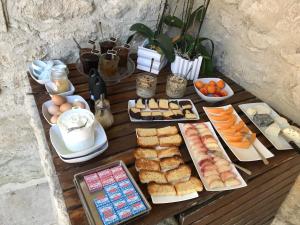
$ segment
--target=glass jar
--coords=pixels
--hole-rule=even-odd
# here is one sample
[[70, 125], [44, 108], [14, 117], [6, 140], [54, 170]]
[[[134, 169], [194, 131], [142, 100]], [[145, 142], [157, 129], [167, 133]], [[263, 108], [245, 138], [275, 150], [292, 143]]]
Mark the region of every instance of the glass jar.
[[83, 70], [85, 74], [89, 74], [90, 70], [93, 68], [97, 69], [98, 67], [99, 59], [98, 55], [95, 54], [90, 52], [85, 52], [80, 55], [80, 60], [82, 64]]
[[185, 78], [178, 75], [172, 75], [174, 74], [170, 75], [169, 75], [167, 79], [166, 90], [166, 94], [171, 98], [179, 98], [183, 97], [186, 90], [187, 82], [187, 81]]
[[101, 51], [101, 54], [107, 53], [108, 50], [112, 50], [116, 45], [116, 43], [117, 39], [112, 37], [107, 40], [104, 40], [99, 43]]
[[100, 58], [100, 65], [99, 63], [101, 73], [105, 76], [115, 76], [118, 71], [119, 56], [116, 55], [111, 53], [104, 53], [106, 54], [102, 54]]
[[99, 100], [96, 100], [95, 105], [95, 119], [101, 124], [104, 129], [111, 127], [114, 121], [113, 115], [112, 115], [110, 107], [110, 104], [108, 100], [104, 98], [104, 94], [101, 94]]
[[69, 82], [67, 74], [67, 69], [65, 65], [60, 66], [58, 65], [56, 66], [54, 66], [51, 70], [51, 82], [53, 83], [54, 87], [54, 92], [57, 94], [63, 93], [68, 91], [69, 89]]
[[119, 64], [120, 67], [127, 67], [127, 63], [130, 49], [128, 47], [124, 46], [118, 46], [112, 49], [116, 51], [118, 56], [120, 57]]
[[137, 94], [139, 97], [146, 98], [150, 98], [154, 96], [156, 91], [157, 79], [157, 77], [149, 74], [142, 74], [144, 75], [139, 75], [136, 79], [136, 88]]

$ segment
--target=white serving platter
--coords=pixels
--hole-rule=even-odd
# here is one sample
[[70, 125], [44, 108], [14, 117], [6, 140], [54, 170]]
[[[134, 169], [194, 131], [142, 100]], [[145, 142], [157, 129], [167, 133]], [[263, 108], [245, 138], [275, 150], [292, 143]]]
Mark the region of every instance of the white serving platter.
[[[159, 122], [181, 121], [192, 121], [199, 120], [200, 118], [197, 110], [195, 106], [191, 100], [189, 99], [169, 99], [169, 101], [179, 101], [177, 102], [184, 101], [188, 101], [191, 103], [192, 107], [191, 111], [196, 115], [196, 119], [188, 119], [184, 118], [180, 119], [176, 119], [160, 120], [150, 120], [136, 119], [131, 117], [130, 112], [130, 108], [136, 107], [135, 106], [135, 100], [129, 100], [128, 103], [128, 114], [131, 122]], [[163, 112], [164, 111], [168, 111], [166, 110], [155, 109], [157, 110], [151, 110], [147, 107], [144, 111], [159, 111]]]
[[[253, 144], [247, 149], [238, 148], [230, 145], [224, 138], [221, 133], [217, 130], [215, 126], [214, 127], [222, 138], [229, 148], [238, 159], [240, 161], [255, 161], [262, 160], [261, 158], [255, 149], [256, 148], [263, 154], [265, 158], [270, 158], [274, 156], [274, 154], [272, 153], [256, 138]], [[206, 114], [214, 126], [214, 121], [211, 119], [209, 114], [207, 110], [206, 109], [210, 107], [203, 107], [204, 110]], [[233, 106], [231, 105], [225, 105], [227, 106], [219, 107], [211, 107], [214, 108], [221, 108], [226, 109]], [[234, 114], [236, 115], [237, 121], [237, 122], [241, 121], [241, 119], [234, 109]]]
[[[189, 143], [185, 136], [184, 124], [182, 123], [180, 123], [178, 124], [182, 135], [185, 142], [190, 155], [193, 161], [195, 167], [202, 182], [204, 186], [207, 191], [223, 191], [236, 189], [241, 188], [247, 186], [247, 184], [240, 174], [237, 170], [235, 166], [231, 164], [232, 169], [231, 171], [235, 174], [237, 179], [241, 182], [241, 184], [237, 186], [228, 187], [216, 188], [210, 188], [208, 184], [204, 178], [201, 172], [201, 169], [193, 154], [190, 148]], [[214, 138], [216, 139], [224, 157], [227, 161], [231, 162], [231, 161], [223, 147], [218, 138], [210, 122], [205, 122], [203, 123], [207, 126], [211, 133]]]
[[208, 83], [209, 81], [213, 81], [217, 82], [223, 79], [217, 78], [201, 78], [196, 80], [195, 80], [193, 84], [196, 92], [204, 101], [209, 102], [215, 102], [222, 101], [231, 97], [235, 94], [234, 93], [230, 86], [224, 81], [225, 84], [224, 89], [228, 94], [227, 96], [219, 97], [210, 96], [206, 96], [203, 94], [196, 88], [195, 83], [195, 82], [200, 81], [202, 81], [204, 83]]
[[[45, 102], [44, 102], [42, 106], [42, 113], [46, 121], [51, 125], [56, 125], [52, 123], [51, 124], [50, 120], [52, 116], [48, 111], [48, 107], [55, 104], [51, 101], [53, 100], [49, 100]], [[90, 111], [90, 108], [88, 104], [81, 96], [77, 95], [73, 95], [71, 96], [66, 96], [67, 102], [72, 104], [77, 101], [79, 101], [85, 103], [86, 109]]]
[[69, 90], [65, 92], [57, 94], [54, 92], [53, 87], [53, 83], [50, 81], [45, 83], [45, 87], [50, 96], [56, 95], [67, 96], [73, 95], [74, 91], [75, 93], [75, 88], [73, 84], [69, 81], [71, 80], [67, 81], [69, 82]]
[[96, 151], [96, 150], [103, 149], [103, 146], [107, 143], [107, 139], [106, 134], [102, 126], [97, 122], [95, 122], [95, 142], [93, 146], [87, 149], [81, 151], [75, 152], [70, 151], [67, 147], [66, 147], [60, 132], [58, 125], [52, 126], [50, 129], [50, 140], [52, 144], [58, 155], [65, 159], [69, 159], [87, 156], [92, 153]]
[[275, 111], [267, 104], [263, 102], [258, 102], [260, 103], [252, 103], [244, 104], [240, 104], [239, 107], [246, 115], [251, 121], [263, 134], [273, 145], [277, 150], [285, 150], [292, 149], [292, 147], [284, 137], [280, 134], [278, 135], [280, 136], [275, 137], [271, 135], [268, 135], [265, 131], [267, 127], [261, 127], [256, 124], [253, 120], [253, 116], [248, 115], [247, 113], [247, 109], [251, 108], [255, 108], [257, 106], [261, 105], [270, 109], [271, 111], [270, 116], [274, 119], [275, 117], [279, 117], [280, 115]]

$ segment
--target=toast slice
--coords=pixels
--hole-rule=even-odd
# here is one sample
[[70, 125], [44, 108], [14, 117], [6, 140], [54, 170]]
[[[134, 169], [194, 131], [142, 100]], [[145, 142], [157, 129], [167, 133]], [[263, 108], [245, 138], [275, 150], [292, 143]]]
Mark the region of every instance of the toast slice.
[[170, 157], [177, 156], [181, 156], [181, 154], [178, 148], [179, 147], [170, 147], [170, 148], [158, 150], [157, 153], [157, 157], [160, 159]]
[[167, 136], [171, 135], [178, 134], [178, 130], [176, 126], [166, 126], [168, 127], [158, 128], [157, 131], [157, 136]]
[[157, 151], [154, 149], [152, 149], [148, 148], [150, 149], [144, 148], [146, 149], [141, 148], [137, 148], [134, 152], [134, 156], [136, 159], [140, 159], [142, 158], [154, 160], [158, 159]]
[[178, 134], [173, 135], [164, 137], [160, 137], [159, 140], [159, 144], [162, 148], [163, 147], [180, 146], [182, 142], [182, 137]]
[[189, 166], [185, 165], [181, 165], [176, 169], [169, 171], [168, 170], [165, 174], [168, 182], [173, 184], [175, 183], [188, 181], [190, 179], [191, 175], [191, 170]]
[[166, 99], [159, 99], [159, 108], [161, 109], [165, 109], [165, 110], [169, 109], [168, 102], [168, 100]]
[[160, 171], [160, 163], [157, 161], [146, 159], [137, 159], [135, 162], [135, 167], [138, 172], [141, 170], [156, 171]]
[[139, 173], [139, 178], [141, 182], [142, 183], [146, 183], [155, 182], [160, 184], [164, 184], [167, 183], [167, 180], [164, 174], [164, 173], [156, 171], [152, 171], [142, 170]]
[[184, 162], [180, 157], [176, 156], [175, 157], [167, 158], [162, 159], [160, 162], [160, 167], [162, 172], [164, 172], [174, 169], [178, 168], [180, 165], [181, 164], [185, 163]]
[[152, 136], [150, 137], [138, 137], [137, 140], [137, 144], [141, 147], [145, 148], [150, 147], [154, 147], [159, 145], [159, 140], [157, 136]]
[[191, 177], [190, 180], [186, 181], [187, 182], [182, 182], [175, 184], [175, 187], [177, 195], [186, 195], [195, 192], [199, 192], [203, 190], [203, 186], [201, 182], [198, 178], [194, 177]]
[[157, 101], [153, 98], [151, 98], [148, 102], [148, 106], [151, 110], [156, 109], [160, 108], [159, 107]]
[[157, 129], [155, 128], [137, 128], [136, 131], [139, 137], [143, 137], [156, 136], [157, 134]]
[[174, 196], [176, 195], [176, 191], [173, 185], [167, 184], [163, 184], [149, 183], [147, 187], [148, 191], [151, 196]]

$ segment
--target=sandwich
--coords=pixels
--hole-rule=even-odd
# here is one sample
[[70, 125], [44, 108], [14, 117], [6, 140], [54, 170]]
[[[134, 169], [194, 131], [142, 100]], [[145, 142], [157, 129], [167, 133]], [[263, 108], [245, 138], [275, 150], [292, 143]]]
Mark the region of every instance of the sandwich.
[[159, 111], [155, 111], [151, 112], [151, 113], [153, 120], [163, 120], [163, 113]]
[[186, 101], [180, 101], [179, 104], [180, 105], [182, 109], [192, 109], [192, 105], [190, 101], [184, 100]]
[[181, 154], [178, 148], [179, 147], [170, 147], [166, 149], [157, 150], [157, 156], [159, 159], [164, 158], [176, 156], [181, 156]]
[[174, 157], [161, 159], [160, 164], [159, 162], [162, 173], [163, 172], [164, 172], [174, 169], [178, 168], [180, 165], [181, 164], [185, 163], [184, 162], [180, 157], [176, 156]]
[[154, 171], [160, 171], [160, 163], [157, 161], [146, 159], [137, 159], [135, 162], [135, 167], [138, 172], [141, 170]]
[[146, 108], [145, 103], [145, 99], [138, 98], [140, 99], [136, 100], [136, 104], [135, 107], [139, 109], [145, 109]]
[[138, 136], [141, 137], [156, 136], [157, 134], [157, 129], [155, 128], [137, 128], [136, 131]]
[[169, 108], [173, 110], [177, 110], [180, 109], [180, 106], [179, 106], [177, 101], [170, 101], [169, 104]]
[[163, 117], [165, 120], [169, 120], [173, 119], [174, 113], [170, 110], [166, 111], [163, 112]]
[[154, 160], [158, 159], [157, 151], [154, 149], [141, 148], [137, 148], [134, 152], [134, 157], [137, 159], [141, 159], [141, 158]]
[[180, 146], [182, 142], [182, 139], [180, 135], [178, 134], [176, 134], [174, 135], [162, 137], [159, 138], [159, 144], [162, 148], [163, 147]]
[[147, 148], [148, 147], [154, 147], [159, 145], [159, 140], [157, 136], [152, 136], [150, 137], [138, 137], [137, 140], [137, 144], [141, 147]]
[[141, 114], [141, 118], [144, 120], [152, 120], [152, 116], [150, 111], [142, 111]]
[[165, 109], [165, 110], [169, 109], [168, 102], [168, 100], [164, 99], [159, 99], [159, 108], [161, 109]]
[[194, 177], [191, 177], [188, 181], [177, 183], [176, 182], [175, 187], [177, 195], [186, 195], [195, 192], [199, 192], [203, 190], [203, 186], [201, 182], [198, 178]]
[[160, 108], [159, 107], [157, 101], [153, 98], [151, 98], [148, 102], [148, 106], [151, 110], [156, 109]]
[[176, 195], [176, 191], [173, 185], [167, 184], [163, 184], [149, 183], [147, 187], [148, 191], [151, 196], [174, 196]]
[[157, 129], [157, 135], [160, 136], [166, 136], [171, 135], [178, 134], [178, 130], [176, 126], [166, 126], [168, 127], [158, 128]]
[[188, 181], [190, 179], [191, 175], [191, 170], [189, 166], [185, 165], [181, 165], [176, 169], [168, 171], [165, 174], [168, 182], [173, 184], [175, 183]]
[[134, 108], [130, 108], [130, 112], [129, 113], [132, 118], [137, 119], [141, 119], [141, 110], [137, 108], [133, 107]]
[[163, 184], [168, 183], [166, 178], [163, 172], [154, 171], [140, 170], [139, 174], [139, 178], [141, 182], [142, 183], [146, 183], [155, 182], [161, 184]]

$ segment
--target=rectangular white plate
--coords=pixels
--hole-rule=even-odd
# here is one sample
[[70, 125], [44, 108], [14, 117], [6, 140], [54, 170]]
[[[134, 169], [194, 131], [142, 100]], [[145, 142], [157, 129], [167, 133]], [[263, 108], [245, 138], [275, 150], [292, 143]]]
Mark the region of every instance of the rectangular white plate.
[[[154, 122], [161, 121], [159, 122], [168, 121], [186, 121], [199, 120], [200, 118], [197, 110], [193, 103], [190, 99], [170, 99], [170, 101], [189, 101], [191, 103], [192, 107], [191, 111], [196, 115], [196, 119], [184, 119], [186, 118], [179, 119], [161, 120], [150, 120], [136, 119], [131, 117], [130, 114], [130, 108], [136, 107], [135, 106], [135, 100], [129, 100], [128, 103], [128, 114], [131, 122]], [[147, 109], [143, 111], [165, 111], [167, 110], [162, 110], [156, 109], [158, 110], [151, 110]]]
[[151, 196], [151, 197], [153, 204], [160, 204], [171, 203], [183, 201], [199, 197], [197, 192], [194, 192], [189, 194], [181, 196]]
[[282, 135], [278, 134], [280, 135], [276, 137], [269, 135], [265, 132], [266, 128], [267, 127], [261, 127], [256, 124], [253, 120], [253, 117], [247, 114], [247, 109], [250, 108], [254, 108], [259, 105], [262, 105], [266, 107], [271, 109], [270, 117], [271, 116], [274, 120], [274, 118], [279, 116], [269, 105], [263, 102], [259, 102], [261, 103], [253, 103], [243, 104], [239, 105], [239, 107], [251, 121], [264, 135], [273, 145], [277, 150], [285, 150], [292, 149], [292, 147], [285, 139]]
[[[266, 157], [264, 158], [270, 158], [274, 156], [258, 139], [259, 138], [256, 138], [253, 144], [247, 149], [238, 148], [230, 145], [224, 138], [220, 132], [218, 132], [219, 134], [222, 138], [229, 148], [233, 153], [239, 160], [240, 161], [254, 161], [261, 160], [260, 156], [259, 155], [256, 151], [253, 145]], [[208, 117], [214, 126], [214, 121], [210, 119], [210, 117], [206, 109], [210, 107], [203, 107], [204, 110]], [[219, 107], [211, 107], [214, 108], [220, 108], [227, 109], [228, 107], [232, 107], [232, 105], [225, 105], [227, 106]], [[234, 109], [234, 114], [235, 114], [237, 118], [237, 122], [241, 121], [241, 119]], [[213, 127], [218, 131], [215, 126]]]
[[[205, 179], [204, 180], [201, 171], [201, 169], [193, 155], [190, 149], [189, 143], [188, 142], [185, 136], [184, 128], [183, 125], [185, 124], [181, 123], [178, 123], [179, 127], [185, 142], [190, 155], [193, 161], [195, 167], [202, 182], [204, 186], [207, 191], [220, 191], [231, 190], [241, 188], [247, 186], [247, 184], [239, 173], [234, 165], [230, 165], [232, 166], [232, 171], [237, 177], [237, 178], [241, 183], [240, 185], [231, 187], [215, 188], [210, 188]], [[207, 126], [210, 131], [215, 139], [217, 140], [219, 146], [222, 151], [224, 158], [230, 162], [232, 162], [231, 161], [223, 147], [218, 138], [210, 122], [204, 122]]]

